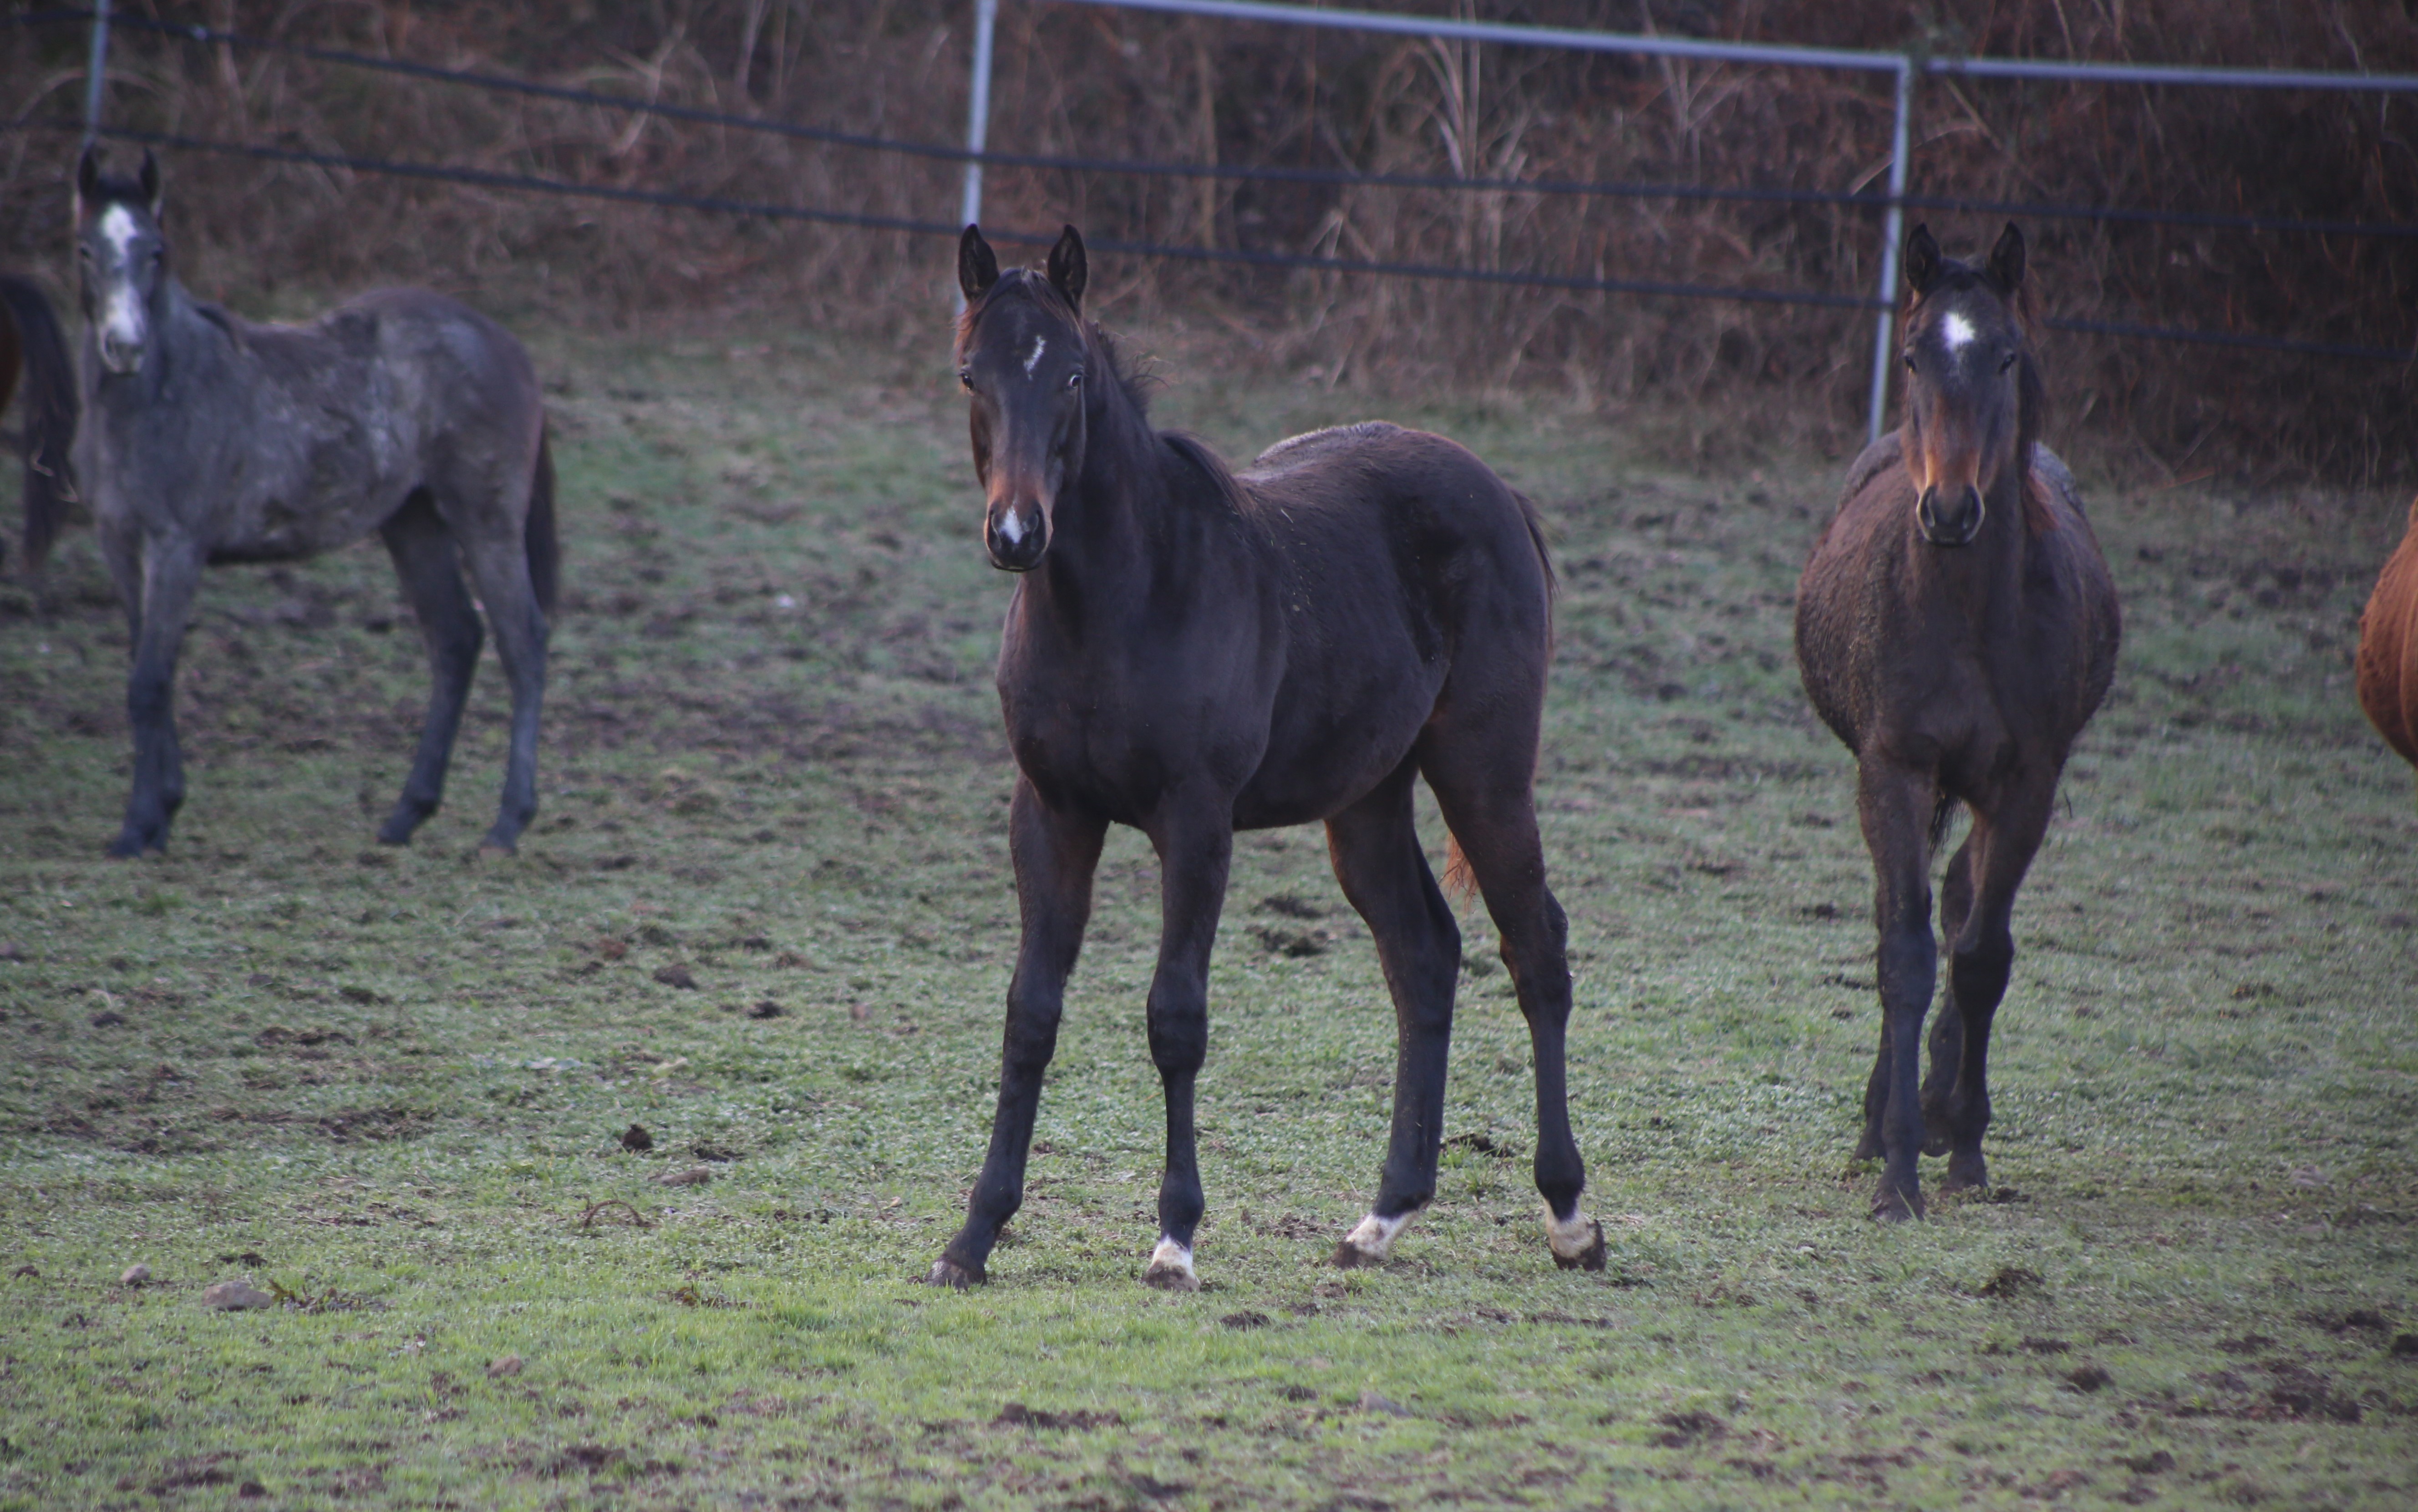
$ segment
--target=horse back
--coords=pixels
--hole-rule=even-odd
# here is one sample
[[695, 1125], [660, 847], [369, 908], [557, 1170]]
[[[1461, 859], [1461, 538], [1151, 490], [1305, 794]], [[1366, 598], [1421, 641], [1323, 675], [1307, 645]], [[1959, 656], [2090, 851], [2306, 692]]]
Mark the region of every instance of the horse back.
[[2418, 501], [2413, 501], [2406, 536], [2385, 564], [2363, 615], [2355, 666], [2357, 694], [2363, 709], [2391, 747], [2407, 760], [2418, 766]]

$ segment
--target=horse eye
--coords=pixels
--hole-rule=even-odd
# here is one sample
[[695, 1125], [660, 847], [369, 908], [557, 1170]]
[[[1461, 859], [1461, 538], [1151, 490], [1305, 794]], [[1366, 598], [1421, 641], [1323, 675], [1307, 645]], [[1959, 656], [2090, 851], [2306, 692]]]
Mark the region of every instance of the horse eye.
[[1914, 372], [1917, 368], [1916, 359], [1911, 352], [1904, 355], [1902, 361], [1908, 372]]
[[956, 374], [963, 389], [970, 393], [972, 389], [970, 369], [961, 368]]
[[1080, 369], [1069, 374], [1066, 384], [1068, 389], [1079, 388], [1083, 381], [1084, 375]]
[[2017, 362], [2019, 353], [2011, 351], [2003, 356], [1998, 370], [2002, 374], [2008, 372]]

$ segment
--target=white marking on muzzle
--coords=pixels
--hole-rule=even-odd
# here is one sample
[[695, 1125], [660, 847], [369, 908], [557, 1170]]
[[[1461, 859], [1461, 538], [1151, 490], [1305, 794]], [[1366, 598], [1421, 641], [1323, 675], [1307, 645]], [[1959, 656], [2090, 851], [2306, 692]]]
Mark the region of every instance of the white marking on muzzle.
[[1029, 378], [1033, 376], [1046, 347], [1046, 337], [1036, 337], [1033, 347], [1022, 365], [1024, 372]]
[[1416, 1209], [1391, 1218], [1383, 1217], [1372, 1213], [1367, 1216], [1346, 1235], [1343, 1243], [1357, 1252], [1369, 1264], [1385, 1260], [1393, 1243], [1416, 1215]]
[[1011, 546], [1018, 544], [1026, 533], [1020, 520], [1020, 512], [1012, 507], [1002, 513], [998, 527], [998, 533]]
[[1951, 353], [1959, 351], [1975, 340], [1977, 333], [1976, 328], [1960, 312], [1951, 311], [1944, 314], [1940, 324], [1940, 330], [1943, 342]]

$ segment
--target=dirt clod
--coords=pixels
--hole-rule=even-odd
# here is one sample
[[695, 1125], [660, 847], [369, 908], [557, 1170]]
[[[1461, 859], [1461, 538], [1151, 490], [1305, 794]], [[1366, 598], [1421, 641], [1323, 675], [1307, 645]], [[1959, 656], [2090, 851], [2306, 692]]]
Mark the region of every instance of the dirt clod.
[[2001, 1267], [1975, 1293], [1980, 1296], [1998, 1300], [2012, 1300], [2022, 1297], [2041, 1295], [2046, 1291], [2046, 1283], [2041, 1274], [2025, 1267]]
[[2390, 1357], [2397, 1359], [2418, 1359], [2418, 1334], [2401, 1333], [2394, 1337], [2388, 1351]]
[[127, 1267], [121, 1274], [119, 1285], [130, 1288], [141, 1287], [151, 1279], [152, 1272], [146, 1264], [137, 1262]]
[[1702, 1412], [1663, 1414], [1660, 1420], [1667, 1431], [1656, 1436], [1652, 1442], [1659, 1446], [1672, 1448], [1689, 1447], [1700, 1441], [1717, 1440], [1726, 1436], [1728, 1429], [1725, 1422], [1713, 1414]]
[[201, 1298], [203, 1306], [220, 1310], [242, 1310], [269, 1308], [277, 1300], [270, 1292], [260, 1290], [243, 1279], [222, 1281], [206, 1290]]
[[1416, 1415], [1411, 1409], [1372, 1389], [1366, 1389], [1360, 1395], [1357, 1404], [1361, 1411], [1405, 1418]]
[[656, 1179], [658, 1184], [676, 1187], [709, 1184], [713, 1179], [713, 1171], [701, 1166], [683, 1170], [666, 1173]]
[[1219, 1321], [1223, 1327], [1237, 1330], [1246, 1330], [1266, 1326], [1272, 1321], [1266, 1314], [1254, 1310], [1247, 1309], [1223, 1316]]
[[2067, 1373], [2064, 1379], [2068, 1386], [2074, 1391], [2086, 1394], [2094, 1393], [2112, 1383], [2114, 1378], [2104, 1367], [2087, 1363]]
[[1060, 1413], [1031, 1409], [1020, 1402], [1008, 1402], [992, 1421], [991, 1427], [1020, 1427], [1033, 1428], [1085, 1431], [1123, 1424], [1122, 1415], [1114, 1412], [1080, 1410]]
[[668, 965], [657, 969], [652, 974], [652, 980], [661, 985], [680, 989], [695, 990], [698, 985], [692, 973], [685, 966]]
[[489, 1363], [485, 1372], [489, 1380], [501, 1380], [518, 1376], [524, 1369], [524, 1359], [517, 1354], [506, 1354]]
[[620, 1141], [621, 1148], [632, 1153], [643, 1153], [653, 1149], [653, 1140], [650, 1133], [644, 1126], [634, 1122], [621, 1136]]
[[786, 1011], [778, 1001], [765, 998], [754, 1003], [747, 1011], [747, 1016], [752, 1019], [765, 1020], [782, 1016]]

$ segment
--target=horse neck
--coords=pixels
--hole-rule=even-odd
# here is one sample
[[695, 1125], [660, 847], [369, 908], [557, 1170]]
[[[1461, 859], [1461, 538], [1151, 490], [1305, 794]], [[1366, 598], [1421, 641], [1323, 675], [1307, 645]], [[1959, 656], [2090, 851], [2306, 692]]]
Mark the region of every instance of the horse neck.
[[1105, 607], [1125, 598], [1148, 593], [1166, 579], [1159, 569], [1169, 547], [1166, 527], [1176, 505], [1172, 477], [1186, 464], [1172, 454], [1128, 395], [1119, 392], [1100, 394], [1086, 416], [1087, 439], [1084, 467], [1054, 508], [1051, 543], [1035, 585], [1043, 593], [1078, 592], [1084, 602]]

